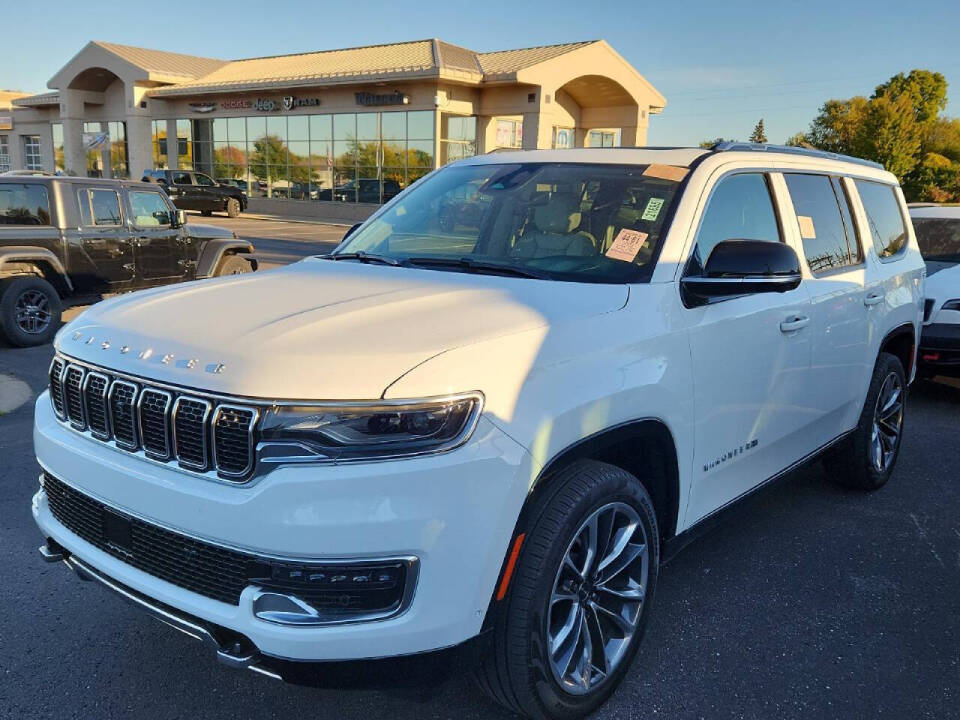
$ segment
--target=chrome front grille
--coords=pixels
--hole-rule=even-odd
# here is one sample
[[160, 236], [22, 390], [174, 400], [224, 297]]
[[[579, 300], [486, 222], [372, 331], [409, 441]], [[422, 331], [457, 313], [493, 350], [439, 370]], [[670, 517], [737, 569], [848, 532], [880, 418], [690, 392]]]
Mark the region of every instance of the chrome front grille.
[[58, 357], [54, 359], [49, 372], [51, 401], [57, 417], [75, 429], [103, 442], [112, 442], [119, 448], [132, 452], [138, 452], [155, 461], [176, 462], [185, 469], [200, 473], [213, 472], [230, 481], [240, 481], [248, 477], [254, 466], [254, 433], [259, 414], [257, 408], [225, 403], [169, 388], [160, 388], [134, 378], [118, 377], [107, 371], [95, 370]]

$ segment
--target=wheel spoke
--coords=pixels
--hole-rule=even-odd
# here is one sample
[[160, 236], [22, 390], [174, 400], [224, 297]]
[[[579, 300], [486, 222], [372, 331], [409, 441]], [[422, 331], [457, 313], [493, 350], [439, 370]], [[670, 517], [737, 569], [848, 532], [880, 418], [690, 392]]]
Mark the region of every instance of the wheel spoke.
[[643, 587], [639, 586], [624, 588], [616, 588], [612, 587], [608, 584], [604, 584], [597, 587], [598, 591], [608, 594], [620, 599], [633, 602], [642, 601], [645, 596], [645, 591]]
[[628, 620], [622, 617], [619, 613], [612, 611], [596, 602], [592, 607], [609, 619], [624, 633], [624, 637], [628, 637], [633, 634], [634, 625]]
[[570, 674], [571, 669], [571, 665], [576, 658], [576, 652], [580, 644], [581, 630], [584, 618], [584, 613], [581, 606], [577, 606], [574, 615], [574, 621], [571, 627], [571, 631], [564, 640], [569, 639], [572, 641], [563, 643], [565, 647], [556, 664], [561, 668], [564, 675]]
[[550, 652], [555, 656], [570, 638], [577, 626], [578, 621], [581, 615], [581, 608], [579, 603], [574, 603], [569, 612], [566, 620], [556, 635], [552, 638]]
[[613, 544], [612, 548], [608, 548], [605, 555], [598, 565], [597, 572], [600, 573], [618, 558], [630, 541], [636, 529], [636, 523], [631, 523], [618, 529], [613, 538]]
[[594, 662], [594, 667], [605, 675], [609, 672], [609, 665], [606, 650], [606, 641], [600, 621], [595, 607], [591, 606], [588, 613], [586, 625], [591, 627], [591, 638], [599, 649], [598, 657], [600, 664]]
[[597, 584], [601, 587], [624, 571], [626, 569], [640, 557], [646, 555], [647, 546], [646, 543], [628, 543], [614, 560], [607, 567], [603, 573], [602, 577], [598, 578]]
[[584, 564], [583, 573], [583, 577], [589, 577], [593, 570], [598, 551], [598, 521], [596, 516], [593, 516], [589, 522], [587, 528], [587, 537], [586, 556]]
[[886, 415], [897, 401], [899, 400], [900, 394], [900, 387], [894, 387], [889, 392], [880, 411], [881, 416]]

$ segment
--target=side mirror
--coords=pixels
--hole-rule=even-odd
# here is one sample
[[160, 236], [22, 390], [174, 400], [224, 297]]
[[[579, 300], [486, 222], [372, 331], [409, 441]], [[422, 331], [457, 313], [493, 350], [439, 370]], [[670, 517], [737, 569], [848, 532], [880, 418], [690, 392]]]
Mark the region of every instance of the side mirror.
[[187, 223], [187, 218], [186, 211], [182, 210], [176, 210], [174, 214], [174, 221], [173, 228], [179, 228], [185, 226]]
[[341, 240], [341, 242], [345, 240], [351, 236], [357, 229], [361, 227], [362, 223], [356, 223], [349, 228], [344, 235]]
[[730, 239], [719, 243], [711, 252], [701, 275], [684, 277], [681, 281], [683, 290], [692, 304], [703, 304], [719, 298], [759, 293], [785, 292], [798, 288], [802, 278], [798, 256], [792, 248], [781, 242]]

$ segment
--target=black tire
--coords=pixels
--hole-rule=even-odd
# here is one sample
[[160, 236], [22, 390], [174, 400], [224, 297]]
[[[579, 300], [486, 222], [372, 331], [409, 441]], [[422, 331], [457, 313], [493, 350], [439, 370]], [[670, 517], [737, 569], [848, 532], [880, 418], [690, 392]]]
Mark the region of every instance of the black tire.
[[225, 208], [226, 214], [231, 218], [235, 218], [239, 216], [241, 211], [240, 202], [235, 198], [229, 198], [226, 203]]
[[220, 262], [217, 269], [216, 276], [231, 275], [242, 274], [252, 272], [253, 269], [249, 261], [244, 258], [237, 255], [226, 255]]
[[[878, 358], [858, 423], [851, 435], [824, 459], [824, 466], [834, 481], [842, 486], [852, 489], [869, 491], [878, 489], [886, 484], [896, 464], [902, 442], [904, 424], [903, 419], [907, 390], [905, 371], [899, 358], [889, 353], [881, 353]], [[879, 464], [875, 461], [874, 428], [881, 393], [886, 391], [886, 383], [894, 380], [899, 386], [899, 414], [898, 433], [889, 456]], [[878, 426], [885, 429], [884, 438], [891, 434], [885, 431], [891, 427], [878, 422]], [[877, 438], [881, 448], [885, 448], [882, 438]]]
[[42, 278], [31, 276], [24, 276], [7, 279], [0, 284], [0, 330], [9, 343], [18, 347], [25, 347], [45, 344], [52, 341], [60, 325], [62, 305], [58, 294], [54, 287]]
[[[596, 709], [610, 696], [628, 670], [642, 638], [656, 585], [659, 556], [659, 538], [655, 511], [649, 494], [638, 479], [618, 467], [594, 461], [580, 461], [561, 471], [531, 507], [519, 531], [527, 532], [504, 600], [493, 605], [493, 630], [481, 650], [481, 663], [476, 672], [477, 683], [493, 700], [512, 711], [533, 718], [551, 718], [565, 720], [583, 717]], [[643, 599], [636, 613], [637, 623], [617, 662], [597, 685], [579, 695], [569, 691], [559, 682], [547, 649], [551, 629], [549, 625], [552, 594], [561, 577], [561, 564], [573, 549], [585, 521], [612, 504], [632, 507], [645, 534], [646, 566]], [[591, 592], [566, 588], [586, 606]], [[569, 651], [574, 660], [579, 654], [575, 640]], [[559, 618], [576, 616], [560, 611]], [[607, 545], [613, 535], [608, 532]]]
[[214, 211], [207, 209], [205, 209], [200, 211], [202, 216], [207, 217], [208, 217], [212, 216], [213, 212]]

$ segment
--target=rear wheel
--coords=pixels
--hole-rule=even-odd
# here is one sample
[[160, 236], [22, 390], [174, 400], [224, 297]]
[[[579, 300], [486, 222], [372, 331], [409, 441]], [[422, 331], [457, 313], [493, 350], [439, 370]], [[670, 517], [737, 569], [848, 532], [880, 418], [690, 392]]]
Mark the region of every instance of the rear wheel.
[[231, 275], [247, 273], [252, 272], [252, 267], [249, 261], [237, 255], [227, 255], [221, 260], [217, 269], [216, 276]]
[[532, 509], [529, 526], [506, 599], [496, 608], [495, 629], [476, 676], [480, 685], [493, 699], [511, 710], [534, 718], [579, 718], [595, 710], [611, 695], [627, 670], [640, 644], [656, 582], [659, 558], [658, 530], [652, 500], [640, 481], [618, 467], [585, 460], [562, 471]]
[[21, 347], [45, 344], [52, 340], [60, 324], [61, 306], [59, 295], [50, 283], [39, 277], [25, 276], [7, 279], [0, 284], [0, 329], [5, 337], [11, 344]]
[[882, 352], [878, 358], [858, 424], [849, 438], [832, 452], [825, 460], [825, 466], [836, 482], [851, 489], [872, 490], [880, 488], [889, 480], [899, 455], [903, 431], [907, 384], [903, 365], [897, 356]]
[[228, 216], [232, 218], [238, 217], [241, 211], [240, 202], [235, 198], [229, 198], [226, 203], [225, 210]]

